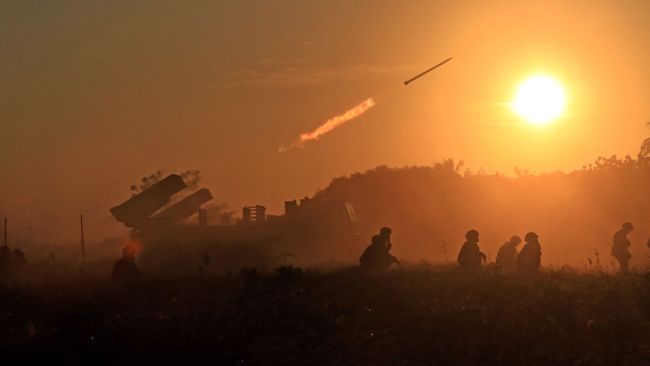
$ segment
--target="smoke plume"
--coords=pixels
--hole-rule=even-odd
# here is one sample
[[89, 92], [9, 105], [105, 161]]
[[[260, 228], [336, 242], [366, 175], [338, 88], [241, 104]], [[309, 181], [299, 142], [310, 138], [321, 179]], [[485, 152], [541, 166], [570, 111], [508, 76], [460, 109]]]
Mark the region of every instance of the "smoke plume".
[[317, 140], [323, 135], [346, 123], [347, 122], [360, 116], [376, 104], [373, 98], [369, 98], [346, 111], [342, 114], [329, 119], [313, 131], [300, 134], [299, 138], [289, 145], [280, 147], [278, 152], [285, 152], [292, 148], [302, 148], [308, 141]]

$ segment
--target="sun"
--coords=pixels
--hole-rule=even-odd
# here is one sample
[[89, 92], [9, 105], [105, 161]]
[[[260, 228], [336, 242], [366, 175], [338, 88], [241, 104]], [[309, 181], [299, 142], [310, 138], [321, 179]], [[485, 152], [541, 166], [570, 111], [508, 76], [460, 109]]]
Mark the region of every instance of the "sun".
[[511, 105], [515, 113], [522, 117], [526, 122], [536, 125], [544, 125], [549, 123], [561, 116], [564, 111], [566, 103], [566, 95], [563, 87], [558, 81], [551, 77], [543, 75], [538, 75], [529, 78], [521, 84]]

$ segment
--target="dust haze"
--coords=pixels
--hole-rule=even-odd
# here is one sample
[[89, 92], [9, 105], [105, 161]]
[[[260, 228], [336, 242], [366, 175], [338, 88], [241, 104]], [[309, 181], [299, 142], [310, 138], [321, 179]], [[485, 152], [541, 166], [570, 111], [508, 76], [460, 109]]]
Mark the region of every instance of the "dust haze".
[[[482, 170], [474, 172], [459, 160], [447, 159], [430, 166], [396, 167], [379, 166], [362, 172], [336, 178], [304, 199], [286, 199], [284, 212], [279, 215], [269, 213], [258, 227], [246, 223], [241, 210], [223, 202], [213, 201], [204, 204], [204, 230], [195, 211], [188, 211], [182, 220], [160, 231], [150, 243], [144, 246], [143, 264], [156, 267], [155, 272], [194, 273], [200, 256], [213, 252], [218, 272], [237, 270], [242, 267], [272, 268], [283, 255], [290, 253], [294, 265], [323, 266], [354, 264], [371, 237], [380, 227], [389, 226], [393, 229], [394, 255], [407, 262], [453, 263], [467, 230], [476, 228], [481, 234], [480, 246], [493, 263], [499, 247], [512, 236], [534, 231], [540, 236], [544, 265], [557, 267], [568, 266], [582, 270], [589, 269], [597, 260], [606, 271], [616, 272], [617, 265], [610, 255], [611, 237], [623, 222], [633, 222], [637, 227], [630, 235], [633, 268], [645, 268], [649, 263], [645, 242], [650, 235], [648, 206], [650, 202], [650, 140], [645, 139], [635, 156], [598, 158], [577, 171], [534, 174], [517, 167], [511, 174], [487, 173]], [[39, 244], [19, 238], [12, 238], [12, 245], [22, 248], [29, 257], [41, 261], [57, 252], [61, 260], [79, 262], [78, 244]], [[138, 230], [88, 243], [88, 258], [98, 261], [110, 261]], [[162, 206], [156, 207], [154, 217], [200, 188], [202, 173], [194, 169], [180, 172], [186, 186]], [[158, 170], [129, 188], [133, 196], [146, 190], [166, 176]], [[144, 260], [165, 246], [173, 246], [178, 253], [153, 265]], [[292, 200], [300, 208], [311, 211], [296, 219], [292, 218]], [[220, 235], [220, 230], [229, 230], [240, 234]], [[351, 209], [355, 217], [350, 217], [345, 205]], [[255, 248], [246, 254], [247, 244]], [[124, 188], [122, 196], [128, 197], [128, 191]]]
[[23, 0], [0, 2], [0, 356], [3, 364], [423, 365], [650, 365], [650, 21], [649, 0], [546, 1], [233, 1], [66, 2]]

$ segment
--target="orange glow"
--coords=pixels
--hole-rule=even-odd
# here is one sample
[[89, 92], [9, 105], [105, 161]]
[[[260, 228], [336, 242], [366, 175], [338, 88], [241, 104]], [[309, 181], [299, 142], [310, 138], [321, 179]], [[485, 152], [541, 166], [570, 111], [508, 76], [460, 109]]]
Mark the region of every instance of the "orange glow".
[[137, 255], [140, 253], [143, 247], [142, 243], [139, 240], [131, 238], [126, 244], [125, 242], [124, 248], [128, 248], [134, 251], [134, 254]]
[[515, 98], [512, 103], [513, 110], [527, 122], [536, 125], [545, 125], [557, 119], [564, 111], [566, 103], [566, 96], [563, 86], [556, 80], [551, 77], [543, 75], [537, 75], [525, 80], [519, 87]]

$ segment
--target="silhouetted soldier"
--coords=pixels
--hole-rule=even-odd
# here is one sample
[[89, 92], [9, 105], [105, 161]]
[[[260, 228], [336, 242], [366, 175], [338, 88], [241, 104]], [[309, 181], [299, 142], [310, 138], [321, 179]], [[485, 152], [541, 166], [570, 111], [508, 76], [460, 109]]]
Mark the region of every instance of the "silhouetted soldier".
[[516, 271], [517, 261], [517, 247], [522, 241], [520, 237], [515, 235], [509, 241], [505, 243], [499, 248], [498, 253], [496, 259], [496, 263], [500, 268], [504, 272], [508, 273], [512, 273]]
[[361, 267], [368, 270], [381, 271], [385, 271], [394, 263], [400, 263], [397, 259], [389, 253], [386, 243], [386, 238], [384, 238], [380, 235], [376, 235], [372, 237], [372, 242], [364, 251], [359, 260]]
[[634, 228], [632, 224], [626, 221], [619, 230], [614, 234], [613, 239], [613, 244], [611, 254], [613, 256], [617, 259], [620, 265], [619, 272], [623, 273], [628, 272], [629, 268], [629, 261], [631, 257], [631, 253], [628, 250], [631, 244], [626, 235], [631, 232]]
[[461, 269], [469, 271], [479, 269], [482, 261], [486, 261], [487, 259], [486, 255], [480, 251], [478, 244], [479, 240], [479, 233], [475, 230], [470, 230], [465, 234], [466, 240], [461, 249], [458, 256], [458, 262]]
[[381, 227], [379, 236], [385, 248], [385, 252], [381, 261], [382, 265], [385, 269], [384, 270], [389, 268], [393, 263], [400, 264], [399, 260], [394, 256], [389, 253], [392, 248], [392, 244], [391, 239], [392, 229], [389, 227]]
[[11, 264], [12, 260], [12, 254], [8, 246], [0, 246], [0, 280], [4, 281], [9, 278], [10, 269], [9, 268]]
[[374, 263], [377, 256], [377, 252], [381, 250], [380, 245], [381, 247], [381, 240], [379, 235], [374, 235], [371, 240], [371, 244], [365, 249], [361, 256], [359, 260], [361, 267], [368, 269], [372, 267]]
[[525, 240], [526, 243], [517, 256], [517, 271], [523, 274], [534, 274], [538, 272], [541, 264], [541, 246], [538, 239], [538, 235], [533, 232], [526, 233]]
[[381, 240], [385, 246], [387, 251], [388, 251], [392, 248], [392, 244], [390, 240], [390, 237], [392, 233], [392, 229], [388, 227], [381, 227], [379, 236]]
[[135, 263], [135, 256], [136, 252], [135, 247], [128, 245], [123, 248], [123, 249], [121, 258], [115, 264], [112, 274], [113, 282], [118, 285], [125, 285], [137, 282], [142, 278], [142, 275]]
[[15, 268], [22, 268], [27, 265], [27, 260], [25, 255], [23, 251], [17, 248], [13, 250], [13, 258], [12, 263]]

